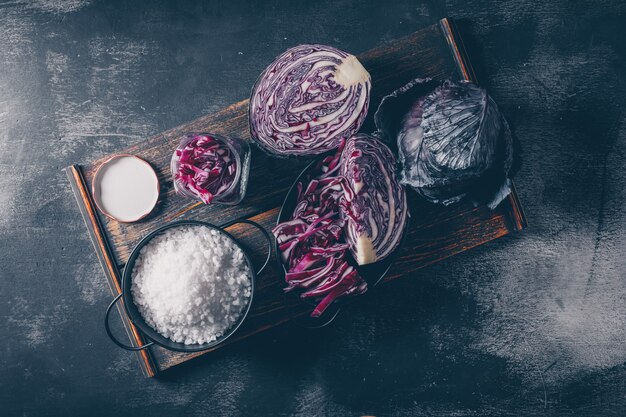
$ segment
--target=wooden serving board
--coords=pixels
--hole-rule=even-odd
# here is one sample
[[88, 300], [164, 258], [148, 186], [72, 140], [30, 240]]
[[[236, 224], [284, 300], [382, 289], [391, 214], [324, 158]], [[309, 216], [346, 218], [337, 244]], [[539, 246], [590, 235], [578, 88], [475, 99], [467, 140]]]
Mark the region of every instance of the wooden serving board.
[[[133, 248], [143, 236], [165, 223], [181, 219], [198, 219], [218, 225], [231, 220], [246, 218], [256, 221], [269, 230], [275, 224], [279, 209], [289, 187], [308, 161], [272, 159], [254, 147], [247, 197], [237, 206], [205, 206], [174, 194], [169, 166], [171, 156], [183, 132], [204, 131], [231, 135], [250, 140], [247, 113], [248, 100], [243, 100], [215, 113], [154, 136], [119, 152], [134, 154], [148, 161], [155, 169], [159, 177], [161, 192], [157, 208], [146, 218], [136, 223], [122, 224], [101, 215], [94, 207], [91, 191], [92, 180], [96, 169], [108, 156], [84, 166], [73, 165], [65, 169], [94, 246], [114, 295], [119, 294], [121, 272]], [[525, 227], [526, 221], [515, 190], [496, 210], [460, 204], [445, 208], [420, 201], [414, 193], [410, 192], [410, 208], [413, 215], [405, 244], [385, 282], [405, 276], [420, 268]], [[450, 78], [475, 80], [474, 74], [453, 22], [443, 18], [439, 23], [357, 56], [372, 76], [372, 89], [370, 112], [362, 131], [373, 132], [372, 116], [382, 97], [416, 77]], [[300, 306], [288, 307], [282, 292], [283, 281], [276, 261], [260, 278], [253, 305], [246, 321], [233, 337], [215, 350], [288, 321], [293, 314], [305, 313]], [[144, 375], [149, 376], [208, 352], [182, 354], [154, 346], [137, 353]], [[226, 229], [250, 248], [254, 261], [260, 262], [265, 253], [265, 241], [254, 228], [241, 224]], [[120, 307], [120, 313], [132, 343], [138, 347], [145, 341]]]

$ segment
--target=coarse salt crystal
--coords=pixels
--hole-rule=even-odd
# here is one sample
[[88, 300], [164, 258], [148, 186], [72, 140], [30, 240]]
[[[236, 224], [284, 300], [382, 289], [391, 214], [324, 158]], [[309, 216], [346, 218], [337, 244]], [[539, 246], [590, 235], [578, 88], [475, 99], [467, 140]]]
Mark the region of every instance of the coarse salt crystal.
[[162, 335], [178, 343], [191, 344], [201, 344], [216, 340], [231, 328], [239, 319], [250, 300], [252, 275], [243, 252], [227, 235], [203, 226], [181, 226], [163, 231], [142, 248], [133, 268], [131, 288], [133, 300], [146, 323]]

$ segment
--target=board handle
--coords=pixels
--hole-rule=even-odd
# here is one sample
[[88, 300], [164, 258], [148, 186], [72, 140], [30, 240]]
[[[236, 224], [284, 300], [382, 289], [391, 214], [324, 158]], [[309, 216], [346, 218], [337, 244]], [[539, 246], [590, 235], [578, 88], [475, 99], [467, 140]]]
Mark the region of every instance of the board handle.
[[119, 293], [113, 300], [109, 305], [106, 311], [105, 320], [105, 329], [109, 337], [115, 344], [123, 349], [130, 351], [139, 351], [147, 348], [155, 344], [154, 342], [150, 342], [141, 346], [129, 346], [124, 344], [114, 337], [110, 328], [109, 319], [110, 313], [113, 307], [122, 297], [123, 293]]
[[263, 235], [266, 239], [268, 244], [268, 251], [267, 256], [262, 266], [255, 272], [255, 276], [261, 274], [267, 266], [271, 258], [272, 250], [272, 240], [269, 234], [265, 228], [259, 224], [251, 220], [245, 219], [235, 220], [224, 224], [219, 227], [223, 229], [239, 223], [245, 223], [250, 225], [256, 228], [261, 231]]

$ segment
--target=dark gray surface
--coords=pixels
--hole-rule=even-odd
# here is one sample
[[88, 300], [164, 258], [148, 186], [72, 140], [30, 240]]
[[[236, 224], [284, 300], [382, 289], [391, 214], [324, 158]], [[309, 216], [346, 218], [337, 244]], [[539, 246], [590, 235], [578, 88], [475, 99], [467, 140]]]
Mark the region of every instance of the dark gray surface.
[[[283, 2], [156, 2], [7, 0], [0, 3], [0, 295], [0, 415], [9, 415], [238, 415], [493, 415], [626, 415], [626, 212], [626, 137], [625, 112], [626, 5], [620, 0], [584, 4], [567, 1], [405, 1], [390, 5], [345, 1]], [[435, 22], [444, 15], [468, 19], [469, 51], [482, 79], [507, 114], [524, 148], [524, 163], [516, 182], [530, 222], [529, 229], [428, 268], [412, 279], [388, 285], [366, 303], [356, 303], [329, 328], [314, 333], [285, 327], [190, 363], [150, 381], [143, 378], [132, 355], [117, 348], [106, 338], [101, 319], [110, 295], [62, 170], [67, 164], [91, 160], [246, 97], [258, 73], [283, 49], [304, 42], [326, 43], [357, 53]]]

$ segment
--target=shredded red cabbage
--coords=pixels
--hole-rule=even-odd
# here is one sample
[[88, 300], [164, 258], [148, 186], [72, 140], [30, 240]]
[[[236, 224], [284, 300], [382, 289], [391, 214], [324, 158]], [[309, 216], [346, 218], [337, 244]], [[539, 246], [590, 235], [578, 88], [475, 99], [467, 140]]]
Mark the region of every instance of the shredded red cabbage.
[[175, 150], [175, 154], [178, 160], [177, 172], [174, 172], [175, 184], [189, 191], [206, 204], [212, 203], [213, 199], [229, 189], [235, 179], [237, 170], [236, 158], [229, 146], [217, 138], [207, 135], [194, 134], [184, 148]]
[[363, 294], [367, 289], [367, 284], [360, 276], [355, 268], [348, 263], [346, 257], [349, 247], [345, 240], [344, 231], [345, 222], [341, 212], [346, 203], [346, 193], [351, 193], [351, 187], [347, 186], [344, 177], [338, 176], [340, 156], [345, 142], [343, 142], [335, 155], [324, 158], [317, 167], [318, 175], [311, 179], [306, 187], [302, 182], [298, 184], [297, 204], [290, 220], [279, 224], [272, 230], [279, 245], [282, 260], [286, 270], [285, 278], [287, 285], [284, 291], [301, 290], [301, 298], [315, 298], [320, 300], [310, 316], [318, 317], [337, 299], [351, 295]]

